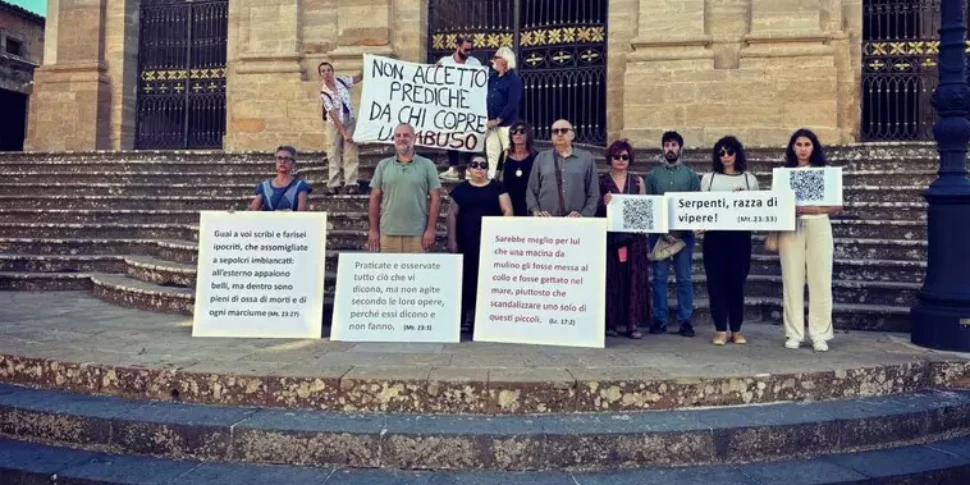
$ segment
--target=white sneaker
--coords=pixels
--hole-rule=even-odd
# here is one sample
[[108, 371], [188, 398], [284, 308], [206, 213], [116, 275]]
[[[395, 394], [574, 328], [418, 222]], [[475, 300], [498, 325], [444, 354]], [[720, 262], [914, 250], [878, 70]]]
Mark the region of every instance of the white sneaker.
[[449, 180], [453, 180], [455, 181], [460, 180], [460, 175], [458, 171], [454, 167], [450, 167], [450, 168], [438, 176], [442, 179]]
[[785, 343], [785, 347], [789, 349], [797, 349], [801, 346], [801, 342], [795, 339], [790, 338], [788, 339], [787, 339]]
[[817, 341], [813, 341], [813, 349], [817, 352], [825, 352], [829, 351], [829, 348], [827, 344], [828, 343], [823, 340], [815, 340]]

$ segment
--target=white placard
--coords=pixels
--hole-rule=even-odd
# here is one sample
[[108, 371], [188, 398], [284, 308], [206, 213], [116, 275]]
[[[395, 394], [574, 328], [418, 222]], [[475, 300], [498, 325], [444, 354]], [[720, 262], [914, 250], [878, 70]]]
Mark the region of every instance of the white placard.
[[843, 206], [843, 176], [841, 167], [806, 167], [804, 168], [773, 168], [772, 189], [787, 187], [794, 191], [796, 206]]
[[482, 242], [474, 336], [475, 341], [603, 348], [605, 344], [606, 222], [603, 218], [515, 218], [487, 217], [483, 219]]
[[667, 203], [664, 196], [652, 195], [639, 195], [613, 194], [607, 208], [607, 227], [609, 232], [656, 233], [666, 234], [668, 230]]
[[391, 143], [394, 128], [400, 123], [408, 123], [415, 127], [417, 145], [445, 149], [474, 152], [483, 151], [487, 124], [487, 92], [488, 72], [487, 68], [462, 65], [434, 65], [413, 63], [364, 54], [364, 82], [358, 120], [353, 137], [355, 142], [380, 142]]
[[340, 253], [331, 336], [332, 340], [364, 342], [429, 342], [458, 343], [460, 339], [462, 256], [450, 254], [412, 254]]
[[302, 338], [320, 338], [322, 331], [327, 215], [321, 212], [237, 212], [203, 211], [200, 222], [198, 265], [194, 313], [193, 336], [202, 337]]
[[793, 231], [795, 227], [795, 215], [794, 194], [786, 189], [777, 191], [695, 192], [671, 193], [666, 194], [669, 206], [670, 219], [669, 223], [671, 230], [767, 231]]

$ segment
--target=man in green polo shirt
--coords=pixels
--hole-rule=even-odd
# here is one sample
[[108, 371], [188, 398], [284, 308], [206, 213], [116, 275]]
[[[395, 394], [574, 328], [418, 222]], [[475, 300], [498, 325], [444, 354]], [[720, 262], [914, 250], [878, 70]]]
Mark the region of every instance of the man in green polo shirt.
[[395, 128], [393, 136], [396, 156], [382, 160], [377, 167], [370, 183], [368, 250], [395, 253], [418, 253], [427, 251], [434, 244], [436, 236], [436, 223], [439, 217], [441, 185], [436, 167], [431, 160], [415, 154], [415, 130], [410, 124], [402, 123]]
[[[668, 313], [667, 286], [671, 264], [673, 264], [677, 286], [677, 293], [679, 333], [687, 338], [696, 335], [691, 322], [693, 309], [692, 259], [695, 236], [690, 230], [673, 234], [683, 240], [685, 247], [670, 258], [652, 262], [652, 305], [653, 323], [650, 329], [651, 334], [666, 333]], [[662, 195], [668, 192], [685, 192], [700, 191], [700, 180], [697, 173], [680, 160], [684, 143], [681, 135], [672, 131], [662, 134], [663, 159], [661, 165], [650, 171], [646, 181], [647, 195]], [[661, 235], [650, 234], [649, 245], [651, 252]]]

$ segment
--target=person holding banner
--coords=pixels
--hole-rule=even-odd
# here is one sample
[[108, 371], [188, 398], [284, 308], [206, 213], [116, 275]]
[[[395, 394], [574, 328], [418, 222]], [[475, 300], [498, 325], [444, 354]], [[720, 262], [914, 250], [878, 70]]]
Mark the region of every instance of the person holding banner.
[[356, 120], [352, 104], [350, 90], [363, 79], [362, 73], [352, 76], [335, 76], [333, 65], [323, 61], [318, 67], [318, 73], [321, 79], [320, 95], [323, 106], [323, 120], [325, 124], [326, 148], [329, 174], [327, 194], [334, 195], [338, 193], [341, 186], [340, 172], [344, 172], [343, 182], [346, 194], [358, 194], [358, 150], [353, 138]]
[[498, 168], [499, 177], [508, 191], [513, 208], [514, 216], [523, 217], [529, 215], [526, 200], [526, 192], [534, 163], [536, 153], [533, 145], [534, 141], [533, 129], [529, 124], [523, 121], [518, 121], [510, 127], [510, 149], [503, 151]]
[[[806, 282], [806, 272], [809, 292], [809, 335], [815, 351], [824, 352], [829, 350], [827, 341], [834, 337], [832, 322], [832, 279], [834, 252], [833, 235], [829, 215], [841, 211], [841, 207], [799, 206], [795, 209], [798, 216], [796, 231], [779, 233], [778, 245], [783, 283], [784, 324], [786, 336], [785, 346], [790, 349], [797, 349], [805, 339], [804, 320], [804, 290]], [[785, 168], [822, 167], [826, 165], [824, 150], [816, 135], [808, 129], [799, 129], [791, 137], [786, 150]]]
[[379, 162], [371, 181], [368, 216], [369, 223], [368, 250], [392, 253], [420, 253], [432, 248], [436, 238], [436, 225], [440, 212], [440, 191], [441, 185], [436, 167], [432, 161], [415, 153], [415, 130], [410, 124], [400, 123], [393, 133], [396, 155]]
[[[626, 327], [628, 336], [632, 339], [642, 339], [642, 334], [639, 330], [639, 325], [648, 314], [649, 302], [647, 295], [649, 287], [649, 262], [647, 256], [647, 239], [644, 234], [621, 232], [608, 232], [607, 237], [606, 302], [606, 336], [617, 336], [621, 325]], [[612, 143], [607, 151], [606, 157], [610, 167], [610, 172], [600, 176], [600, 193], [604, 194], [603, 201], [598, 210], [597, 217], [606, 217], [607, 207], [612, 199], [612, 194], [646, 194], [645, 182], [641, 177], [627, 173], [634, 160], [634, 150], [627, 140], [619, 140]]]
[[573, 127], [568, 120], [559, 120], [552, 124], [553, 149], [544, 151], [537, 155], [526, 191], [527, 210], [533, 215], [539, 217], [595, 217], [600, 201], [599, 186], [595, 163], [589, 152], [571, 147], [574, 136]]
[[496, 74], [488, 78], [486, 150], [489, 163], [488, 178], [495, 178], [501, 152], [510, 148], [509, 128], [518, 118], [519, 103], [522, 95], [523, 88], [521, 79], [515, 71], [517, 65], [515, 53], [508, 47], [502, 47], [493, 55], [492, 66]]
[[487, 177], [488, 165], [487, 158], [482, 154], [474, 154], [468, 166], [468, 175], [465, 181], [451, 190], [447, 224], [448, 232], [448, 248], [450, 252], [463, 254], [462, 293], [462, 306], [463, 324], [471, 329], [475, 311], [481, 246], [482, 218], [494, 216], [513, 217], [513, 210], [509, 195], [501, 182]]
[[[751, 231], [705, 231], [702, 251], [712, 318], [715, 325], [716, 333], [712, 343], [722, 347], [728, 340], [727, 330], [730, 323], [731, 342], [737, 344], [748, 343], [740, 331], [744, 316], [744, 287], [750, 268], [752, 248]], [[704, 175], [701, 181], [701, 190], [710, 192], [725, 191], [759, 190], [758, 179], [746, 171], [746, 159], [743, 146], [739, 140], [731, 135], [720, 139], [714, 146], [712, 157], [712, 172]]]
[[[459, 35], [456, 41], [457, 48], [452, 54], [443, 57], [437, 61], [436, 66], [453, 65], [463, 65], [471, 67], [480, 67], [482, 64], [477, 58], [471, 55], [473, 44], [471, 38]], [[470, 154], [466, 152], [455, 150], [448, 150], [447, 152], [449, 165], [448, 169], [440, 174], [440, 178], [447, 180], [460, 180], [463, 176], [465, 166]]]
[[255, 190], [256, 195], [247, 208], [251, 211], [308, 211], [308, 194], [313, 190], [306, 181], [296, 176], [296, 149], [291, 146], [279, 146], [276, 151], [276, 177], [264, 181], [257, 186]]

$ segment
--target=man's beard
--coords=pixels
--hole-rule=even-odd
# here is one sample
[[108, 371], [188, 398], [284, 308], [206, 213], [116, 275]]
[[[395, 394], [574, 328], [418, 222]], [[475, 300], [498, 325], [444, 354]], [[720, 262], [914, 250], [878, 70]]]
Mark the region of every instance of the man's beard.
[[664, 152], [664, 156], [667, 162], [675, 162], [679, 159], [680, 153], [679, 151], [673, 152], [675, 151], [666, 151], [668, 152]]
[[463, 60], [467, 60], [470, 55], [465, 53], [462, 51], [458, 51], [457, 53], [459, 58]]

